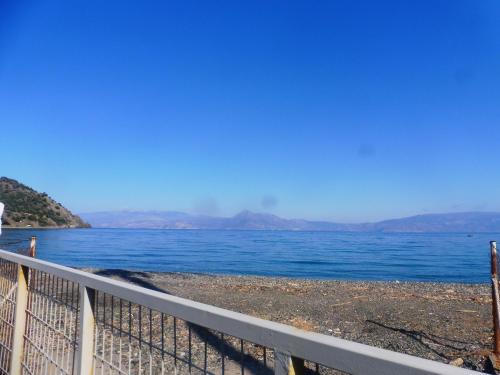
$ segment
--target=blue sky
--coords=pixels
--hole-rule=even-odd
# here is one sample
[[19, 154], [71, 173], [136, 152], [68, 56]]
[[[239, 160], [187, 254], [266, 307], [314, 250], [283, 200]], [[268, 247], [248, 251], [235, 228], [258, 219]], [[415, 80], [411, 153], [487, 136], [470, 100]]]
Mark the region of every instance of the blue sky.
[[155, 1], [0, 1], [0, 125], [2, 160], [0, 175], [12, 177], [49, 194], [76, 212], [122, 209], [167, 209], [229, 216], [244, 208], [286, 216], [345, 221], [362, 221], [424, 213], [500, 209], [500, 4], [497, 0], [401, 1]]

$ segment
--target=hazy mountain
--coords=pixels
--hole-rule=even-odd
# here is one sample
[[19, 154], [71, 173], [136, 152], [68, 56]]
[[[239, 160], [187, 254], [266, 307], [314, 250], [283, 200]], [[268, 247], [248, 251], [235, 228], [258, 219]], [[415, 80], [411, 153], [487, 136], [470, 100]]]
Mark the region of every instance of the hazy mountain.
[[45, 193], [40, 193], [29, 187], [15, 180], [4, 177], [0, 177], [0, 202], [5, 203], [5, 210], [2, 218], [3, 226], [8, 227], [87, 227], [90, 226], [80, 218], [72, 213]]
[[100, 212], [81, 214], [81, 215], [86, 221], [95, 223], [92, 227], [107, 228], [191, 228], [188, 224], [193, 216], [181, 212], [167, 211], [113, 211], [109, 212]]
[[250, 212], [246, 210], [232, 217], [215, 217], [200, 215], [193, 215], [181, 212], [165, 211], [125, 211], [103, 212], [80, 214], [83, 218], [95, 227], [102, 228], [147, 228], [170, 229], [211, 229], [234, 230], [285, 230], [308, 231], [362, 231], [387, 232], [500, 232], [500, 213], [476, 212], [421, 215], [372, 223], [346, 224], [321, 221], [311, 221], [299, 219], [285, 219], [271, 214]]
[[373, 229], [377, 231], [403, 232], [500, 232], [500, 213], [490, 212], [466, 212], [464, 213], [430, 214], [420, 215], [404, 218], [388, 220], [383, 221], [373, 224]]

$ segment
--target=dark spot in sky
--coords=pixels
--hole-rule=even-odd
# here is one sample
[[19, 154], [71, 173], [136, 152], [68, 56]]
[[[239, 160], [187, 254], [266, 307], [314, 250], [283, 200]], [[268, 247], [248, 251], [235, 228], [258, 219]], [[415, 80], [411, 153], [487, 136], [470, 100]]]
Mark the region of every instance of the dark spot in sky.
[[474, 79], [474, 71], [470, 68], [463, 68], [455, 71], [454, 75], [454, 79], [457, 84], [460, 85], [464, 85], [468, 83]]
[[277, 206], [278, 202], [277, 198], [275, 196], [269, 195], [267, 195], [262, 197], [261, 204], [264, 209], [271, 209]]
[[357, 152], [358, 156], [365, 158], [367, 158], [375, 156], [376, 152], [376, 151], [375, 147], [371, 144], [361, 144], [359, 147]]
[[195, 213], [203, 215], [213, 215], [218, 213], [219, 209], [218, 205], [217, 200], [212, 197], [203, 197], [195, 202], [193, 209]]

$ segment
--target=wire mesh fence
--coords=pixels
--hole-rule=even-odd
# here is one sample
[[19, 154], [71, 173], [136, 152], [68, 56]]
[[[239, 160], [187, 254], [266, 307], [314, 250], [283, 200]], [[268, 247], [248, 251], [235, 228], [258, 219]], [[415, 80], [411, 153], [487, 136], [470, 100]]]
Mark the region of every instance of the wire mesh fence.
[[9, 374], [9, 372], [13, 343], [13, 334], [15, 315], [16, 298], [17, 264], [1, 259], [0, 260], [0, 375]]
[[37, 270], [31, 270], [29, 275], [28, 292], [28, 303], [26, 311], [27, 318], [24, 339], [24, 352], [22, 364], [24, 374], [34, 375], [41, 374], [73, 374], [77, 342], [78, 322], [78, 307], [79, 301], [78, 284]]
[[149, 308], [103, 293], [96, 292], [95, 307], [96, 321], [95, 332], [94, 373], [100, 374], [272, 374], [272, 351], [241, 339], [199, 326]]

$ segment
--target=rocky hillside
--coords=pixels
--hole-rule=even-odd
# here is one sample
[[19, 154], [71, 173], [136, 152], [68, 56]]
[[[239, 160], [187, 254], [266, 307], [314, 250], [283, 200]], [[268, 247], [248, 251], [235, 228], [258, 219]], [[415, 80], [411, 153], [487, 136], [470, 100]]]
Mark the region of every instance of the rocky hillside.
[[4, 177], [0, 177], [0, 202], [5, 203], [5, 210], [2, 219], [3, 227], [56, 227], [65, 228], [90, 227], [90, 225], [84, 222], [80, 217], [73, 214], [59, 203], [55, 201], [45, 193], [39, 193], [27, 186], [22, 184], [15, 180]]

